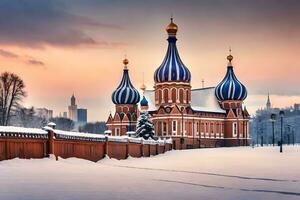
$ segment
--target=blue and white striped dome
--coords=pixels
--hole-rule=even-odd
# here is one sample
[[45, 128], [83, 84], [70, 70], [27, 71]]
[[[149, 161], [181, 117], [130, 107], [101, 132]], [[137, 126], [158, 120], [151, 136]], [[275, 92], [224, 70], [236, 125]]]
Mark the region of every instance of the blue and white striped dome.
[[131, 82], [129, 77], [129, 73], [127, 67], [128, 61], [126, 58], [123, 62], [125, 65], [123, 72], [123, 75], [121, 83], [119, 85], [112, 95], [112, 100], [114, 104], [136, 104], [140, 101], [140, 97], [139, 93], [134, 87]]
[[219, 83], [215, 89], [215, 93], [216, 97], [219, 101], [234, 100], [242, 100], [246, 99], [247, 95], [247, 90], [245, 86], [238, 80], [234, 73], [233, 68], [231, 61], [233, 59], [232, 55], [230, 55], [226, 58], [229, 60], [229, 63], [227, 68], [227, 72], [223, 80]]
[[[168, 39], [168, 49], [165, 57], [162, 64], [160, 66], [155, 72], [154, 75], [154, 80], [159, 83], [162, 82], [190, 82], [191, 78], [191, 74], [187, 67], [185, 66], [179, 56], [178, 50], [177, 49], [176, 44], [177, 38], [176, 40], [177, 25], [173, 23], [173, 19], [171, 17], [171, 23], [168, 25], [167, 30], [169, 36]], [[176, 32], [175, 30], [176, 27]]]

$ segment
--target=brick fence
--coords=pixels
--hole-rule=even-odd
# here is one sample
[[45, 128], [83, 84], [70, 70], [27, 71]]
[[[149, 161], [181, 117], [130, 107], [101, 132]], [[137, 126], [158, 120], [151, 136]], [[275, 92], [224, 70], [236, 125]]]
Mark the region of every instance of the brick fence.
[[32, 129], [20, 128], [14, 127], [12, 131], [10, 127], [4, 127], [6, 128], [0, 127], [0, 161], [9, 159], [18, 158], [30, 159], [31, 158], [43, 158], [52, 154], [57, 157], [68, 158], [73, 157], [80, 158], [92, 161], [99, 161], [107, 155], [108, 157], [118, 159], [125, 159], [129, 156], [134, 157], [148, 157], [151, 155], [161, 154], [172, 149], [172, 140], [167, 141], [161, 140], [156, 141], [154, 140], [144, 140], [140, 138], [106, 136], [97, 134], [93, 134], [70, 132], [55, 130], [50, 128], [46, 130], [38, 129]]

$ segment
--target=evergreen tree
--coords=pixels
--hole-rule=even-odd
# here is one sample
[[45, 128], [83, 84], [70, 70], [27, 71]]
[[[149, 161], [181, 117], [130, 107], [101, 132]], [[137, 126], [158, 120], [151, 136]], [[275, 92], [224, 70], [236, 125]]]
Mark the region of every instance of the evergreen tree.
[[150, 118], [150, 116], [148, 112], [141, 112], [141, 114], [138, 120], [137, 128], [136, 132], [136, 136], [139, 137], [143, 137], [145, 139], [153, 138], [154, 134], [154, 127], [152, 122]]

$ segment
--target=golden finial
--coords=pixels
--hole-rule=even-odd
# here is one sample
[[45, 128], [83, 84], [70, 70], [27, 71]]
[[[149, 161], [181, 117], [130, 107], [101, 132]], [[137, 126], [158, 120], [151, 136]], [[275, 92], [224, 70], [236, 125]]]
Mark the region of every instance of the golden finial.
[[146, 85], [143, 83], [140, 88], [143, 92], [144, 93], [146, 89]]
[[126, 57], [126, 54], [125, 57], [123, 61], [124, 67], [126, 70], [127, 68], [127, 64], [128, 66], [129, 61]]
[[143, 96], [144, 94], [146, 89], [146, 85], [144, 83], [144, 72], [143, 74], [143, 82], [140, 88], [143, 92]]
[[166, 31], [167, 31], [169, 35], [176, 35], [176, 34], [178, 30], [178, 26], [173, 22], [173, 16], [169, 19], [171, 20], [170, 24], [166, 27]]
[[233, 55], [232, 57], [231, 52], [232, 51], [230, 46], [229, 51], [229, 56], [228, 54], [227, 59], [230, 63], [233, 59]]

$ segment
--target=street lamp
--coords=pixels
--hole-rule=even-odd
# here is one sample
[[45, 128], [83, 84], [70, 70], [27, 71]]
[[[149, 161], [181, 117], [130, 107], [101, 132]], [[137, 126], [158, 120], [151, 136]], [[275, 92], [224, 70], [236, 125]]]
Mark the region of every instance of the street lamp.
[[272, 129], [272, 142], [274, 147], [275, 145], [275, 135], [274, 131], [275, 127], [274, 129], [276, 118], [276, 114], [272, 113], [271, 115]]
[[284, 112], [282, 109], [279, 113], [281, 120], [281, 134], [280, 149], [280, 153], [282, 153], [283, 138], [283, 124]]

